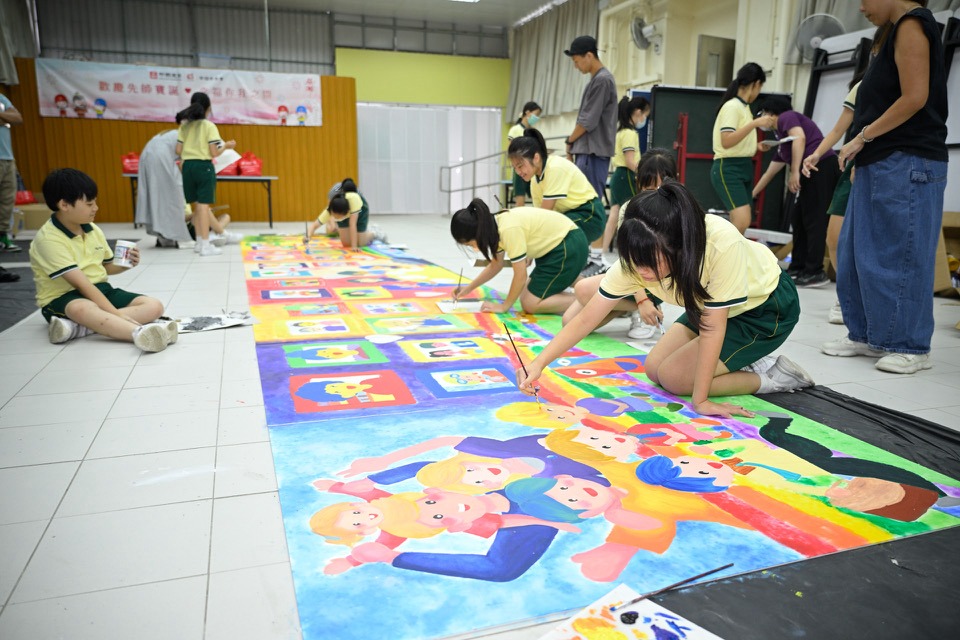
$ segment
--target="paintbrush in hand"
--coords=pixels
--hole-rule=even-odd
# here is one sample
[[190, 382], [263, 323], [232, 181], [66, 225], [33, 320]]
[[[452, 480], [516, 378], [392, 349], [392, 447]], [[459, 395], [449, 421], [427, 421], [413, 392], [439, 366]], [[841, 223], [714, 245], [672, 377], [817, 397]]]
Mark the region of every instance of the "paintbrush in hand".
[[462, 282], [463, 268], [461, 267], [459, 274], [457, 287], [456, 292], [456, 296], [453, 301], [453, 309], [456, 310], [458, 303], [460, 294], [460, 290]]
[[[529, 377], [529, 375], [522, 360], [518, 350], [512, 338], [512, 336], [506, 323], [504, 323], [504, 327], [513, 348], [516, 354], [522, 370], [523, 370], [525, 376]], [[534, 393], [538, 406], [541, 406], [538, 393], [539, 389], [536, 387], [534, 387]]]

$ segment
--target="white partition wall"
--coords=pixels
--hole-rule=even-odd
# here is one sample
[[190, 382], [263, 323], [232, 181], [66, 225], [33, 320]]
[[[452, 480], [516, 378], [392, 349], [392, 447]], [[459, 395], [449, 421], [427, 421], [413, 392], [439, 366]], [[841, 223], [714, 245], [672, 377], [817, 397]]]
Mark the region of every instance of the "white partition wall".
[[[501, 110], [494, 108], [487, 108], [371, 103], [358, 103], [358, 125], [359, 185], [375, 213], [448, 213], [465, 205], [472, 196], [472, 187], [477, 184], [497, 183], [499, 175], [499, 165], [496, 158], [476, 164], [476, 176], [470, 166], [451, 171], [448, 183], [452, 189], [468, 189], [448, 195], [440, 189], [440, 168], [501, 152]], [[499, 187], [477, 189], [477, 196], [490, 200]]]

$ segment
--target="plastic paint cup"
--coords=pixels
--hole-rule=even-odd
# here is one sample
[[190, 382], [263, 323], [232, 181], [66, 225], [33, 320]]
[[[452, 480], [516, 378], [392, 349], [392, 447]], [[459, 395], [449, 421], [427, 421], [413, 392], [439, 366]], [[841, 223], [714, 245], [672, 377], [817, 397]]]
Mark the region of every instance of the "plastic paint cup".
[[135, 242], [133, 242], [122, 240], [118, 240], [115, 246], [113, 264], [125, 268], [129, 268], [134, 266], [130, 258], [131, 250], [137, 246]]

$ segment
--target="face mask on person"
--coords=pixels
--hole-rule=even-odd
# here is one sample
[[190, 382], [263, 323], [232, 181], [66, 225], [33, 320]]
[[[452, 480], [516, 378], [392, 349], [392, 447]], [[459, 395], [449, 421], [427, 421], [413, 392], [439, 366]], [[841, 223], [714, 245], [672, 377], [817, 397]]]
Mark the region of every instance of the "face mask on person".
[[528, 126], [533, 126], [538, 122], [540, 121], [540, 116], [532, 113], [527, 117], [527, 120]]
[[638, 129], [641, 128], [645, 126], [647, 121], [647, 118], [648, 117], [644, 116], [634, 121], [634, 127]]
[[773, 128], [767, 127], [759, 127], [760, 130], [766, 132], [773, 132], [774, 130]]

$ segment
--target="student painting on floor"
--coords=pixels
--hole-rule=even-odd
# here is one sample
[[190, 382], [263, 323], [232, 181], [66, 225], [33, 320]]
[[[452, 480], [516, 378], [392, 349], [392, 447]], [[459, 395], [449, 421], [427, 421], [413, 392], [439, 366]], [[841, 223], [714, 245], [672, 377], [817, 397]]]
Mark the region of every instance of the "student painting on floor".
[[637, 130], [643, 127], [650, 112], [650, 106], [646, 99], [639, 97], [630, 98], [624, 97], [618, 105], [618, 130], [616, 136], [615, 153], [611, 161], [613, 173], [610, 179], [610, 211], [603, 236], [602, 249], [609, 251], [619, 225], [621, 207], [631, 198], [637, 194], [638, 185], [636, 179], [638, 166], [641, 159], [640, 142]]
[[310, 226], [306, 238], [312, 237], [319, 227], [324, 226], [328, 228], [331, 219], [336, 225], [343, 248], [356, 251], [363, 247], [367, 246], [375, 240], [386, 242], [386, 238], [377, 230], [368, 230], [369, 222], [369, 207], [366, 201], [358, 191], [357, 186], [352, 178], [345, 178], [337, 191], [331, 198], [327, 207]]
[[767, 77], [758, 64], [750, 62], [741, 67], [722, 98], [713, 129], [713, 149], [714, 159], [711, 171], [711, 183], [729, 214], [730, 220], [742, 234], [752, 221], [751, 207], [754, 170], [752, 160], [758, 149], [756, 129], [762, 127], [771, 128], [772, 119], [767, 116], [754, 118], [749, 105], [756, 100]]
[[[530, 101], [524, 105], [521, 116], [508, 132], [507, 136], [508, 144], [514, 139], [522, 136], [525, 129], [535, 127], [542, 113], [542, 109], [536, 102]], [[515, 205], [519, 207], [525, 205], [527, 199], [530, 198], [530, 185], [528, 180], [523, 180], [514, 170], [513, 175], [513, 201]]]
[[[94, 333], [132, 343], [145, 352], [157, 352], [176, 342], [178, 334], [177, 322], [156, 322], [163, 312], [163, 307], [159, 300], [113, 287], [108, 283], [108, 276], [124, 272], [129, 268], [113, 264], [114, 256], [101, 230], [93, 222], [97, 212], [97, 185], [89, 176], [75, 169], [59, 169], [48, 175], [43, 185], [44, 198], [53, 215], [38, 231], [29, 252], [36, 289], [37, 304], [47, 322], [50, 343], [58, 344]], [[139, 250], [133, 247], [128, 255], [134, 267], [139, 263]]]
[[216, 186], [216, 172], [212, 161], [226, 150], [235, 148], [237, 143], [233, 140], [224, 142], [215, 124], [208, 119], [212, 112], [210, 100], [206, 93], [198, 92], [192, 94], [189, 107], [177, 113], [176, 118], [179, 129], [175, 150], [177, 158], [181, 160], [184, 200], [193, 207], [193, 221], [196, 231], [196, 252], [202, 257], [218, 255], [223, 252], [210, 243], [211, 207], [215, 202]]
[[[524, 313], [562, 314], [574, 300], [574, 295], [563, 291], [575, 282], [587, 261], [588, 245], [582, 230], [566, 217], [553, 211], [528, 207], [511, 209], [492, 214], [482, 199], [474, 199], [467, 207], [456, 212], [451, 219], [451, 234], [456, 242], [478, 251], [491, 262], [478, 276], [465, 286], [454, 290], [452, 299], [457, 300], [489, 281], [502, 270], [506, 262], [510, 262], [513, 272], [511, 285], [503, 303], [484, 301], [480, 310], [486, 312], [501, 313], [508, 312], [519, 298]], [[527, 261], [531, 257], [536, 263], [528, 281], [527, 274]]]
[[[565, 215], [583, 231], [589, 244], [602, 237], [606, 221], [606, 214], [603, 204], [594, 188], [580, 169], [567, 159], [554, 155], [549, 155], [545, 140], [538, 130], [527, 128], [521, 137], [514, 139], [510, 144], [508, 156], [518, 175], [523, 179], [529, 181], [534, 207], [556, 211]], [[596, 261], [595, 273], [603, 267], [602, 262]]]
[[[777, 146], [776, 154], [766, 171], [753, 189], [753, 198], [763, 191], [776, 174], [785, 167], [789, 167], [788, 190], [795, 195], [796, 203], [793, 214], [793, 245], [791, 266], [788, 273], [800, 287], [819, 287], [830, 281], [823, 269], [827, 226], [827, 211], [840, 174], [839, 165], [833, 161], [836, 152], [829, 148], [823, 155], [824, 161], [819, 170], [808, 176], [801, 173], [803, 158], [818, 148], [823, 136], [816, 124], [808, 117], [793, 110], [788, 99], [773, 95], [764, 101], [762, 109], [764, 115], [772, 118], [772, 127], [778, 140], [789, 137], [795, 138]], [[760, 142], [762, 149], [769, 146]]]
[[[625, 312], [631, 312], [631, 324], [626, 336], [635, 340], [649, 339], [657, 335], [663, 316], [659, 309], [659, 300], [653, 301], [644, 293], [637, 293], [633, 299], [626, 298], [620, 301], [615, 308], [601, 324], [605, 324]], [[654, 148], [649, 150], [640, 163], [636, 177], [636, 186], [641, 192], [657, 189], [665, 180], [677, 180], [676, 163], [672, 154], [664, 148]], [[563, 318], [564, 325], [570, 321], [597, 292], [604, 274], [598, 274], [581, 280], [576, 284], [575, 291], [577, 301], [569, 307]], [[622, 209], [618, 213], [618, 230], [623, 218]]]
[[702, 415], [753, 415], [743, 407], [711, 401], [708, 397], [796, 390], [814, 385], [808, 374], [786, 357], [773, 358], [769, 355], [784, 342], [799, 319], [800, 308], [796, 288], [767, 248], [744, 238], [732, 224], [718, 216], [706, 215], [688, 190], [679, 183], [668, 181], [654, 191], [640, 194], [626, 204], [623, 223], [617, 237], [620, 261], [605, 274], [597, 293], [530, 364], [517, 374], [521, 390], [532, 395], [533, 385], [547, 365], [583, 339], [607, 317], [621, 299], [643, 292], [687, 310], [646, 357], [646, 376], [673, 394], [690, 396], [693, 409]]

